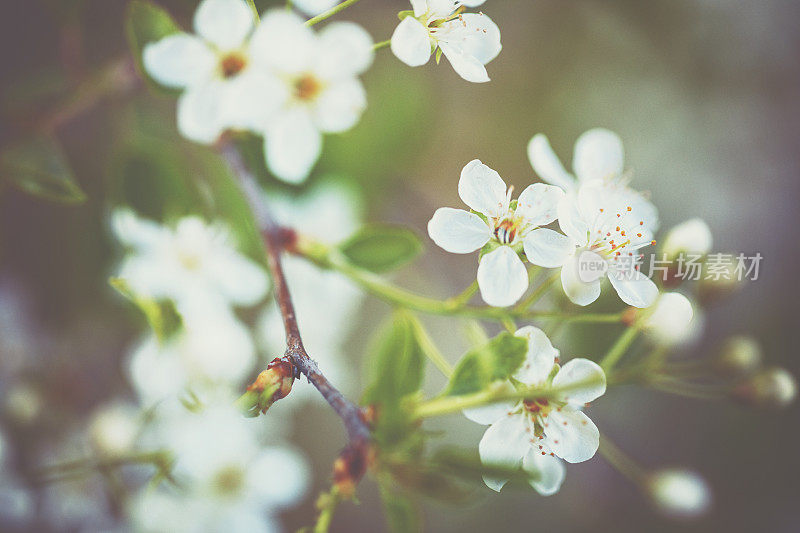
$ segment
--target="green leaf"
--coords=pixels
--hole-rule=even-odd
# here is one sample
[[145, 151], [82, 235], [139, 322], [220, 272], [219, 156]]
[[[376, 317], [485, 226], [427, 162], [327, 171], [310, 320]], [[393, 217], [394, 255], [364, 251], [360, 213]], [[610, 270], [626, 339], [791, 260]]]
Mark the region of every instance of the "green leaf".
[[180, 328], [181, 323], [181, 319], [171, 302], [160, 302], [153, 299], [141, 296], [136, 294], [125, 280], [121, 278], [110, 278], [109, 283], [115, 290], [125, 298], [136, 306], [143, 314], [159, 341], [163, 341], [168, 338]]
[[461, 360], [455, 368], [444, 394], [448, 396], [454, 396], [468, 394], [481, 391], [494, 382], [506, 379], [517, 370], [524, 360], [527, 349], [527, 341], [504, 331], [482, 347], [469, 351]]
[[375, 376], [372, 384], [365, 394], [365, 401], [370, 404], [380, 404], [397, 405], [402, 397], [417, 392], [421, 386], [424, 373], [424, 354], [417, 341], [411, 317], [405, 312], [400, 311], [394, 314], [391, 324], [383, 329], [373, 352], [373, 356], [375, 364]]
[[416, 234], [409, 229], [397, 226], [379, 225], [369, 225], [364, 227], [352, 237], [339, 246], [340, 251], [355, 265], [373, 272], [380, 273], [395, 269], [411, 261], [421, 253], [423, 247], [421, 241]]
[[390, 531], [394, 533], [414, 533], [422, 531], [420, 516], [417, 507], [410, 499], [407, 495], [389, 486], [389, 483], [384, 482], [380, 484], [380, 488], [381, 498], [383, 502], [388, 526]]
[[146, 44], [159, 40], [167, 36], [182, 31], [166, 10], [152, 3], [144, 0], [133, 0], [128, 5], [125, 17], [125, 31], [129, 46], [138, 70], [152, 83], [154, 83], [143, 68], [142, 57], [143, 50]]
[[31, 138], [7, 147], [0, 152], [0, 183], [8, 183], [27, 193], [47, 199], [67, 203], [80, 203], [86, 201], [86, 196], [76, 183], [72, 172], [58, 142], [53, 138], [44, 135]]
[[398, 12], [398, 16], [399, 20], [403, 20], [408, 17], [413, 17], [414, 15], [414, 11], [412, 10], [405, 10]]

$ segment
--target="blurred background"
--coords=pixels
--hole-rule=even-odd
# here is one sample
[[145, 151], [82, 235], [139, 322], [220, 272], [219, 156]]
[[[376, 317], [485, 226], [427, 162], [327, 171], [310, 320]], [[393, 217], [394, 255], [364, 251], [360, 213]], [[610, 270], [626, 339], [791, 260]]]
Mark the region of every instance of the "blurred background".
[[[800, 6], [792, 1], [586, 0], [488, 1], [482, 8], [501, 28], [503, 51], [488, 67], [491, 84], [464, 83], [445, 63], [410, 69], [383, 49], [364, 78], [370, 103], [360, 123], [348, 133], [325, 137], [323, 155], [307, 185], [297, 190], [280, 184], [262, 169], [264, 185], [277, 196], [292, 198], [333, 179], [354, 190], [362, 219], [407, 225], [424, 237], [429, 249], [422, 259], [396, 276], [397, 283], [441, 298], [457, 293], [474, 279], [474, 258], [443, 253], [428, 241], [424, 227], [437, 206], [460, 206], [456, 185], [460, 170], [470, 159], [479, 158], [520, 190], [536, 178], [526, 158], [526, 143], [535, 133], [545, 133], [568, 169], [574, 140], [585, 130], [602, 125], [620, 134], [636, 188], [649, 191], [660, 212], [663, 229], [698, 215], [713, 229], [715, 250], [763, 254], [761, 277], [705, 311], [705, 335], [680, 355], [689, 359], [708, 353], [726, 336], [743, 332], [760, 340], [769, 361], [799, 374], [798, 287], [793, 269], [799, 257], [800, 152], [797, 143], [800, 120]], [[55, 447], [67, 447], [97, 407], [115, 398], [133, 398], [124, 363], [147, 325], [107, 284], [123, 253], [108, 227], [110, 209], [123, 203], [156, 220], [175, 209], [192, 212], [197, 200], [188, 193], [193, 176], [226, 172], [213, 155], [177, 135], [174, 97], [151, 90], [130, 69], [123, 25], [124, 0], [33, 0], [5, 4], [0, 23], [0, 141], [4, 149], [32, 136], [47, 144], [31, 158], [55, 158], [50, 164], [67, 168], [88, 199], [80, 204], [50, 203], [0, 183], [0, 424], [14, 459], [3, 468], [21, 480]], [[599, 428], [638, 461], [649, 467], [688, 465], [702, 474], [714, 490], [714, 508], [698, 522], [673, 522], [656, 515], [638, 490], [597, 456], [587, 463], [571, 466], [560, 494], [546, 499], [522, 488], [497, 494], [484, 489], [466, 506], [424, 501], [424, 523], [429, 531], [539, 530], [544, 531], [800, 531], [800, 444], [799, 409], [759, 410], [728, 402], [699, 402], [633, 387], [612, 388], [589, 412]], [[310, 524], [315, 493], [327, 487], [329, 467], [345, 440], [340, 424], [323, 405], [312, 403], [298, 409], [278, 407], [258, 423], [274, 423], [309, 459], [316, 477], [303, 505], [284, 514], [287, 531]], [[357, 308], [339, 354], [344, 385], [353, 398], [363, 390], [369, 370], [363, 360], [371, 336], [390, 309], [366, 297]], [[333, 531], [382, 531], [385, 526], [375, 484], [366, 480], [359, 491], [360, 505], [343, 504], [334, 522]], [[407, 1], [364, 0], [337, 17], [361, 23], [378, 42], [389, 38]], [[92, 531], [69, 501], [38, 488], [36, 531]], [[566, 354], [599, 357], [614, 333], [583, 330], [558, 336], [556, 343]], [[446, 356], [454, 362], [467, 346], [446, 318], [425, 319]], [[457, 416], [435, 421], [458, 444], [475, 447], [484, 429]], [[197, 3], [192, 0], [159, 1], [186, 28]], [[103, 494], [82, 490], [81, 504], [105, 512]], [[266, 361], [281, 350], [265, 341], [259, 348]], [[444, 382], [431, 369], [428, 384], [432, 391]], [[0, 517], [0, 529], [21, 527]]]

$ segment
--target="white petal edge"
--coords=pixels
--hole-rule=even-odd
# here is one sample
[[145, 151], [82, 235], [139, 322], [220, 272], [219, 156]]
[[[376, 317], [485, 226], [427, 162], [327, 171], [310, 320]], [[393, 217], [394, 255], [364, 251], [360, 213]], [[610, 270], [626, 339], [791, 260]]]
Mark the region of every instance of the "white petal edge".
[[489, 82], [490, 79], [483, 63], [460, 47], [443, 42], [439, 42], [439, 47], [457, 74], [462, 78], [467, 81], [475, 83], [482, 83]]
[[583, 358], [577, 358], [569, 361], [563, 366], [553, 379], [552, 386], [557, 388], [574, 386], [560, 394], [560, 398], [570, 403], [581, 406], [596, 399], [604, 394], [606, 390], [606, 379], [604, 371], [597, 363]]
[[428, 233], [432, 240], [439, 246], [448, 252], [461, 254], [474, 252], [482, 247], [489, 241], [491, 234], [489, 227], [478, 215], [464, 210], [444, 207], [437, 209], [428, 224]]
[[322, 137], [306, 112], [300, 109], [281, 113], [280, 117], [275, 119], [266, 130], [265, 139], [265, 153], [267, 165], [270, 171], [282, 180], [291, 183], [302, 183], [307, 177], [320, 155], [322, 148]]
[[177, 113], [177, 122], [180, 133], [187, 138], [199, 143], [210, 144], [216, 141], [220, 134], [224, 131], [223, 108], [225, 93], [225, 84], [222, 80], [191, 87], [178, 98]]
[[645, 308], [651, 306], [656, 300], [659, 294], [658, 288], [654, 282], [639, 271], [632, 272], [627, 270], [621, 271], [609, 270], [607, 277], [623, 302], [634, 307], [641, 308]]
[[[522, 458], [530, 446], [526, 429], [526, 422], [524, 417], [519, 414], [505, 416], [488, 427], [479, 444], [479, 454], [482, 463], [488, 466], [514, 468], [521, 464]], [[489, 488], [499, 492], [508, 480], [506, 479], [484, 476], [484, 481]]]
[[531, 448], [523, 459], [522, 467], [525, 472], [532, 476], [529, 482], [532, 487], [542, 496], [549, 496], [558, 492], [564, 480], [566, 472], [565, 466], [561, 460], [547, 454], [543, 455], [537, 448]]
[[195, 31], [206, 40], [212, 43], [221, 51], [229, 51], [241, 47], [253, 27], [253, 16], [250, 10], [243, 0], [203, 0], [199, 5], [195, 13], [194, 20]]
[[479, 159], [474, 159], [464, 166], [461, 172], [458, 187], [458, 193], [463, 202], [472, 209], [492, 218], [505, 215], [508, 211], [509, 203], [506, 184], [497, 172], [484, 164]]
[[580, 182], [584, 182], [596, 179], [609, 179], [622, 175], [624, 162], [624, 153], [621, 140], [615, 133], [603, 128], [594, 128], [583, 133], [577, 140], [574, 148], [573, 169]]
[[554, 410], [550, 412], [545, 430], [545, 442], [553, 451], [557, 455], [566, 461], [572, 463], [577, 463], [585, 461], [593, 457], [599, 446], [599, 430], [589, 417], [582, 412], [565, 406], [560, 411]]
[[353, 127], [359, 120], [367, 104], [366, 93], [360, 81], [356, 78], [350, 78], [335, 82], [324, 90], [314, 102], [314, 115], [316, 123], [321, 131], [329, 133], [337, 133], [346, 131]]
[[184, 33], [178, 33], [164, 38], [156, 42], [145, 45], [142, 58], [144, 69], [156, 82], [167, 87], [176, 88], [185, 88], [211, 79], [217, 64], [217, 59], [214, 53], [200, 38]]
[[523, 217], [529, 225], [540, 226], [546, 225], [556, 220], [558, 213], [558, 206], [560, 202], [565, 195], [561, 188], [551, 185], [538, 183], [527, 186], [522, 192], [519, 197], [515, 214]]
[[365, 72], [370, 66], [374, 60], [373, 40], [364, 28], [357, 24], [350, 22], [333, 22], [326, 26], [318, 35], [318, 56], [316, 63], [315, 72], [325, 79], [331, 79], [351, 77]]
[[390, 46], [393, 53], [398, 59], [409, 66], [414, 67], [423, 65], [427, 63], [431, 54], [431, 45], [428, 30], [416, 19], [412, 17], [405, 17], [398, 25], [393, 33]]
[[537, 228], [525, 236], [523, 243], [524, 249], [526, 256], [531, 263], [547, 268], [556, 268], [562, 266], [575, 251], [575, 245], [571, 238], [553, 230], [545, 228]]
[[515, 304], [528, 288], [528, 274], [522, 261], [514, 250], [504, 245], [483, 256], [480, 261], [477, 273], [477, 280], [482, 298], [488, 305], [498, 307], [506, 307]]
[[568, 298], [574, 303], [581, 306], [585, 306], [590, 304], [598, 298], [601, 292], [601, 284], [600, 279], [587, 283], [580, 280], [578, 270], [579, 264], [575, 256], [571, 256], [569, 260], [564, 264], [561, 270], [561, 278], [563, 290]]
[[568, 192], [576, 189], [576, 179], [565, 170], [561, 162], [553, 150], [546, 136], [540, 133], [535, 135], [528, 143], [527, 152], [529, 160], [534, 170], [540, 178], [546, 182], [559, 187]]
[[552, 370], [556, 359], [559, 355], [559, 350], [555, 349], [550, 340], [541, 329], [531, 326], [526, 326], [515, 331], [515, 336], [525, 338], [528, 342], [528, 346], [525, 359], [519, 369], [514, 373], [513, 377], [524, 384], [532, 386], [544, 383]]

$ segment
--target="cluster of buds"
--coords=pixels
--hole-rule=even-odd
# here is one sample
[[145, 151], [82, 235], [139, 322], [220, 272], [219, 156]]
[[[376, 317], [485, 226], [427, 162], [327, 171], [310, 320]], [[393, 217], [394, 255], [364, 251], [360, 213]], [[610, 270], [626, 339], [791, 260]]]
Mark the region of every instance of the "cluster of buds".
[[295, 369], [294, 365], [288, 356], [273, 359], [268, 365], [267, 369], [261, 372], [252, 384], [247, 387], [247, 391], [239, 398], [238, 403], [241, 409], [250, 416], [256, 416], [260, 413], [266, 413], [273, 403], [289, 394], [292, 387], [295, 375]]

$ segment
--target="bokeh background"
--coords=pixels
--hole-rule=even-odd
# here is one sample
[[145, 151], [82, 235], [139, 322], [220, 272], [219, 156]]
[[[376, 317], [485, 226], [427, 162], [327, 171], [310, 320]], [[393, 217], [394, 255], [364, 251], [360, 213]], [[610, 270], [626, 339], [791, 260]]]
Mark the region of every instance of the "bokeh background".
[[[310, 183], [335, 176], [361, 191], [367, 220], [402, 223], [422, 234], [435, 207], [460, 204], [455, 187], [461, 166], [477, 156], [520, 189], [535, 179], [524, 149], [532, 135], [542, 131], [568, 166], [575, 137], [590, 127], [605, 126], [621, 135], [636, 188], [650, 191], [665, 227], [699, 215], [712, 227], [716, 250], [763, 254], [761, 278], [706, 311], [705, 336], [682, 355], [689, 358], [708, 353], [725, 336], [742, 331], [760, 339], [769, 360], [800, 374], [796, 266], [799, 256], [800, 153], [797, 142], [800, 123], [800, 5], [787, 1], [591, 0], [490, 0], [482, 8], [501, 28], [504, 50], [488, 67], [491, 84], [466, 84], [446, 64], [409, 69], [384, 49], [364, 77], [370, 104], [359, 125], [344, 135], [326, 137], [324, 153]], [[180, 190], [168, 190], [165, 177], [218, 171], [202, 150], [179, 137], [174, 125], [174, 99], [148, 89], [126, 70], [112, 71], [123, 83], [99, 99], [92, 95], [111, 65], [124, 64], [128, 53], [123, 30], [124, 0], [6, 2], [0, 22], [0, 140], [5, 146], [52, 121], [63, 155], [89, 201], [80, 205], [51, 204], [5, 186], [0, 194], [0, 395], [5, 433], [19, 451], [13, 467], [24, 475], [40, 451], [79, 429], [90, 411], [111, 397], [130, 395], [123, 371], [125, 357], [144, 325], [106, 283], [121, 253], [108, 230], [109, 207], [124, 201], [155, 217], [163, 208], [162, 195], [181, 196]], [[689, 465], [703, 474], [714, 489], [714, 507], [707, 517], [692, 523], [674, 523], [656, 515], [636, 488], [598, 457], [570, 468], [559, 495], [545, 499], [528, 490], [483, 492], [466, 506], [425, 502], [424, 522], [430, 531], [538, 530], [543, 531], [800, 531], [800, 435], [798, 407], [765, 412], [726, 402], [701, 403], [632, 387], [613, 388], [590, 412], [600, 429], [646, 466]], [[312, 406], [294, 412], [292, 441], [309, 456], [316, 473], [315, 490], [326, 487], [329, 466], [345, 439], [339, 423], [324, 407]], [[398, 274], [397, 282], [444, 298], [464, 288], [474, 276], [474, 258], [449, 255], [431, 246], [421, 261]], [[350, 359], [349, 389], [357, 393], [365, 385], [365, 346], [389, 308], [368, 298], [355, 317], [344, 355]], [[382, 513], [375, 486], [367, 480], [359, 491], [360, 505], [343, 505], [334, 523], [334, 531], [383, 531]], [[363, 24], [377, 41], [388, 39], [407, 1], [364, 0], [339, 17]], [[445, 319], [428, 322], [447, 357], [455, 361], [466, 345]], [[463, 445], [476, 445], [483, 429], [456, 417], [436, 423]], [[559, 344], [600, 356], [609, 331], [588, 339], [562, 335]], [[309, 523], [313, 508], [313, 492], [303, 506], [284, 515], [288, 531]], [[197, 2], [192, 0], [159, 1], [186, 27]], [[36, 529], [80, 531], [80, 523], [43, 516]], [[431, 389], [442, 383], [437, 376], [429, 376]], [[281, 186], [266, 175], [264, 182], [279, 190]], [[91, 507], [106, 504], [87, 495]]]

